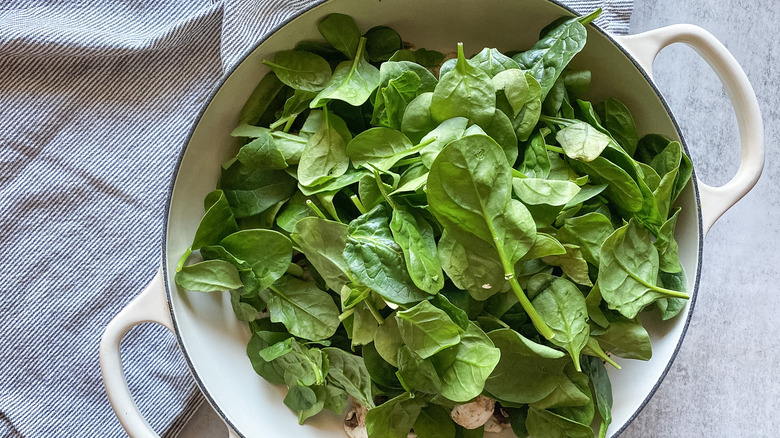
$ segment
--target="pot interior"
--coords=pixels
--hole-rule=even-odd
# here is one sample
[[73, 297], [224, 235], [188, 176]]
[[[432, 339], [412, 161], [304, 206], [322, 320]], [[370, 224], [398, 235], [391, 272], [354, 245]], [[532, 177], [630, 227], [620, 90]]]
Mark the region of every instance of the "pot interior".
[[[376, 25], [387, 25], [396, 29], [406, 41], [431, 49], [452, 53], [459, 41], [464, 42], [467, 55], [478, 52], [482, 47], [496, 47], [504, 51], [526, 49], [537, 40], [540, 28], [568, 12], [564, 8], [547, 0], [504, 1], [499, 0], [467, 1], [437, 0], [421, 2], [413, 0], [332, 0], [299, 16], [266, 39], [232, 72], [202, 114], [183, 154], [171, 195], [164, 252], [164, 264], [170, 304], [178, 338], [193, 374], [211, 404], [236, 431], [245, 436], [294, 436], [303, 438], [344, 437], [341, 417], [327, 413], [320, 414], [299, 427], [296, 415], [281, 402], [287, 390], [267, 383], [253, 371], [245, 351], [250, 334], [246, 325], [235, 319], [227, 293], [209, 294], [182, 291], [173, 282], [174, 268], [180, 256], [190, 244], [203, 213], [203, 197], [216, 187], [221, 163], [234, 156], [239, 146], [231, 134], [243, 104], [268, 69], [260, 61], [272, 58], [274, 52], [292, 48], [299, 40], [320, 39], [316, 23], [329, 13], [340, 12], [352, 15], [363, 32]], [[587, 47], [573, 60], [572, 67], [592, 69], [592, 88], [586, 99], [596, 102], [613, 96], [627, 105], [635, 117], [640, 134], [659, 133], [680, 140], [678, 130], [661, 97], [634, 63], [603, 33], [590, 27]], [[620, 372], [609, 367], [614, 393], [613, 421], [610, 436], [623, 429], [644, 404], [662, 378], [683, 336], [690, 310], [691, 302], [677, 319], [662, 323], [654, 311], [641, 315], [653, 340], [653, 358], [647, 362], [617, 359], [623, 368]], [[677, 233], [681, 261], [688, 275], [688, 291], [694, 294], [699, 272], [700, 237], [699, 210], [693, 182], [687, 187], [678, 200], [683, 209], [678, 220]]]

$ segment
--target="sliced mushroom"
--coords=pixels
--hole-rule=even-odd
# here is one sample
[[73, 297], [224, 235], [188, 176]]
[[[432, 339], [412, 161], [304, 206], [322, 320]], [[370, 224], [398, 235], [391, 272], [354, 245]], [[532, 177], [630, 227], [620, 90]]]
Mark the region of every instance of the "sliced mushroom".
[[495, 416], [491, 416], [484, 425], [484, 431], [486, 432], [499, 433], [506, 429], [510, 427], [510, 423], [502, 423], [497, 420]]
[[352, 406], [348, 411], [345, 417], [344, 424], [346, 435], [350, 438], [368, 438], [366, 424], [366, 420], [367, 408], [354, 401]]
[[495, 405], [495, 400], [481, 395], [472, 402], [465, 404], [455, 406], [450, 415], [454, 422], [467, 429], [475, 429], [484, 425], [493, 416]]

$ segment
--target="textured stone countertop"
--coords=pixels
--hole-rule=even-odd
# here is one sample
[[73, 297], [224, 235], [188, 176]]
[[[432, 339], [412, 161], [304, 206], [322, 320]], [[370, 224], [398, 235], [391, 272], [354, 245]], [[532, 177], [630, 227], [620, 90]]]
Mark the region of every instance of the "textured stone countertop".
[[[637, 0], [632, 20], [631, 34], [677, 23], [690, 23], [704, 27], [724, 43], [744, 68], [758, 95], [764, 119], [766, 144], [766, 166], [762, 178], [753, 190], [717, 222], [705, 239], [699, 294], [688, 332], [681, 349], [669, 373], [650, 402], [620, 438], [705, 437], [777, 437], [780, 430], [780, 381], [775, 370], [780, 367], [780, 289], [777, 285], [780, 241], [780, 173], [778, 169], [778, 102], [780, 98], [780, 34], [776, 31], [780, 2], [773, 0]], [[738, 135], [734, 113], [716, 76], [691, 48], [678, 45], [666, 49], [659, 55], [654, 66], [656, 81], [682, 128], [699, 178], [711, 185], [720, 185], [728, 181], [737, 169], [739, 161]], [[184, 438], [228, 436], [224, 425], [205, 403], [180, 437]]]

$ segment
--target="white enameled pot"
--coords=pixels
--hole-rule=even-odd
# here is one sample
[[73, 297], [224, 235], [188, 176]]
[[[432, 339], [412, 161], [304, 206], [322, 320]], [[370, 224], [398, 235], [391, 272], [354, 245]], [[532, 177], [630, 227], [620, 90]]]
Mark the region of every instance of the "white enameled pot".
[[[173, 281], [175, 263], [191, 242], [203, 212], [202, 200], [215, 186], [220, 173], [220, 164], [235, 155], [239, 144], [229, 134], [236, 124], [241, 107], [267, 70], [260, 61], [277, 51], [291, 48], [300, 40], [319, 39], [316, 22], [330, 13], [338, 12], [352, 15], [363, 30], [379, 24], [394, 27], [406, 40], [427, 48], [451, 52], [461, 40], [469, 53], [487, 46], [503, 50], [524, 49], [536, 41], [540, 27], [571, 11], [549, 0], [426, 0], [329, 0], [293, 18], [261, 41], [225, 79], [196, 120], [172, 183], [165, 226], [161, 269], [148, 287], [107, 326], [100, 348], [100, 362], [107, 394], [119, 420], [131, 437], [157, 436], [138, 411], [126, 384], [119, 354], [119, 341], [130, 328], [142, 322], [156, 322], [174, 332], [197, 385], [228, 426], [231, 436], [259, 437], [344, 438], [342, 418], [324, 412], [300, 427], [295, 414], [283, 405], [284, 389], [270, 384], [254, 373], [245, 352], [250, 333], [247, 326], [234, 318], [228, 294], [209, 294], [182, 291]], [[608, 436], [618, 436], [651, 397], [671, 365], [685, 333], [695, 301], [700, 271], [702, 239], [714, 222], [756, 184], [763, 167], [763, 125], [754, 91], [733, 56], [708, 32], [693, 25], [676, 25], [622, 38], [608, 35], [589, 25], [587, 47], [573, 60], [572, 67], [592, 70], [593, 83], [587, 100], [598, 101], [611, 96], [624, 102], [635, 116], [640, 134], [659, 133], [682, 141], [680, 130], [652, 79], [652, 62], [661, 49], [673, 43], [684, 43], [695, 49], [717, 73], [729, 95], [737, 117], [741, 144], [741, 162], [735, 177], [723, 187], [710, 187], [694, 177], [677, 202], [683, 207], [677, 226], [680, 259], [688, 275], [688, 289], [693, 295], [680, 317], [661, 323], [652, 311], [642, 317], [653, 341], [653, 356], [650, 361], [620, 360], [623, 370], [609, 370], [614, 392], [613, 420]]]

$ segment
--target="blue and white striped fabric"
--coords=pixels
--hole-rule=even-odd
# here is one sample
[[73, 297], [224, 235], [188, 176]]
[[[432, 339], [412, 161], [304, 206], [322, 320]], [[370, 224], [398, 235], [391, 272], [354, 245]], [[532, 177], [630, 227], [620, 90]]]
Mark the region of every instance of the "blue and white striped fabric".
[[[97, 347], [103, 327], [144, 287], [157, 270], [165, 198], [174, 163], [193, 120], [213, 86], [264, 33], [314, 2], [302, 0], [152, 0], [88, 2], [84, 0], [4, 0], [0, 6], [0, 354], [0, 437], [41, 437], [120, 436], [124, 434], [105, 397], [98, 368]], [[123, 342], [123, 357], [131, 389], [153, 428], [173, 437], [203, 400], [193, 384], [172, 336], [156, 326], [143, 326], [133, 330]], [[565, 2], [583, 13], [601, 5], [605, 11], [599, 25], [615, 33], [627, 32], [633, 1], [571, 1]]]

